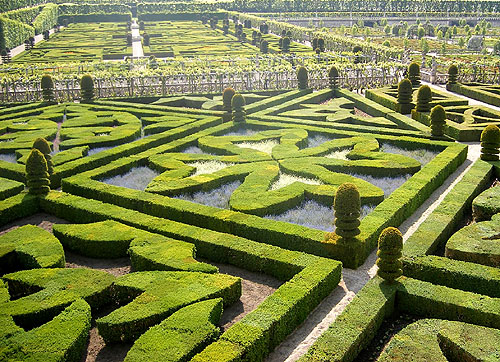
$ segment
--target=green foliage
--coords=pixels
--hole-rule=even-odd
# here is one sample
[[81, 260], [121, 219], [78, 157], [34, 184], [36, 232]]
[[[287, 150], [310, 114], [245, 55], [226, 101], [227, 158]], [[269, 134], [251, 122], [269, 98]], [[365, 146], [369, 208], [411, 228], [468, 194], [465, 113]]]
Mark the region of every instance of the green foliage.
[[81, 97], [83, 102], [89, 102], [93, 101], [94, 97], [94, 83], [93, 78], [89, 75], [84, 75], [81, 79], [80, 83], [81, 91]]
[[260, 44], [260, 50], [263, 54], [267, 54], [269, 50], [269, 44], [267, 40], [262, 40]]
[[449, 66], [448, 71], [448, 84], [455, 84], [457, 83], [458, 75], [458, 67], [454, 64], [453, 64]]
[[298, 88], [300, 89], [304, 89], [308, 88], [308, 73], [306, 68], [302, 66], [298, 68], [297, 72]]
[[0, 200], [3, 200], [10, 197], [18, 194], [22, 191], [24, 190], [24, 184], [20, 182], [12, 180], [5, 178], [0, 178]]
[[377, 275], [390, 282], [393, 281], [403, 274], [402, 263], [400, 259], [402, 255], [403, 239], [401, 232], [396, 228], [392, 227], [388, 227], [381, 232], [378, 242], [377, 260], [376, 263], [378, 267]]
[[55, 100], [54, 93], [54, 83], [51, 76], [47, 74], [42, 77], [41, 81], [42, 95], [45, 102], [52, 102]]
[[25, 40], [35, 35], [35, 29], [31, 26], [18, 21], [7, 18], [3, 16], [0, 16], [0, 49], [8, 48], [12, 49], [24, 43]]
[[222, 97], [223, 99], [223, 109], [226, 113], [223, 117], [224, 121], [230, 121], [232, 117], [231, 112], [232, 114], [232, 104], [231, 106], [232, 99], [236, 92], [235, 93], [234, 89], [229, 87], [229, 88], [224, 89]]
[[401, 80], [398, 85], [398, 103], [401, 104], [410, 104], [412, 101], [412, 92], [413, 94], [412, 84], [410, 80], [406, 78], [402, 80]]
[[489, 220], [494, 215], [500, 212], [500, 187], [496, 186], [488, 189], [483, 192], [473, 200], [472, 207], [473, 216], [475, 221]]
[[232, 98], [231, 102], [232, 112], [232, 116], [233, 122], [244, 122], [245, 120], [245, 116], [246, 114], [244, 109], [245, 103], [245, 101], [244, 96], [238, 93], [235, 93]]
[[495, 161], [499, 160], [500, 146], [500, 130], [498, 126], [494, 125], [489, 125], [482, 131], [480, 140], [481, 142], [481, 159], [487, 161]]
[[437, 105], [431, 109], [430, 117], [431, 119], [431, 133], [433, 136], [440, 137], [444, 135], [444, 131], [446, 126], [446, 112], [443, 106], [439, 105]]
[[[0, 275], [9, 270], [11, 271], [22, 269], [46, 268], [65, 267], [65, 258], [63, 249], [61, 244], [51, 233], [33, 225], [25, 225], [4, 234], [0, 236]], [[15, 254], [16, 258], [13, 258]]]
[[52, 159], [51, 153], [51, 149], [49, 143], [43, 138], [37, 138], [34, 142], [32, 147], [33, 149], [37, 149], [43, 154], [47, 164], [47, 170], [50, 176], [53, 174], [54, 166]]
[[331, 89], [336, 89], [338, 86], [338, 80], [339, 74], [338, 69], [334, 66], [332, 66], [329, 71], [329, 84]]
[[416, 110], [419, 112], [428, 112], [432, 109], [431, 108], [430, 102], [432, 101], [432, 93], [431, 88], [427, 85], [423, 85], [419, 87], [417, 94], [417, 101]]
[[334, 200], [335, 220], [335, 224], [336, 228], [335, 233], [345, 239], [350, 239], [360, 234], [359, 226], [361, 221], [359, 221], [361, 204], [359, 192], [355, 184], [350, 183], [342, 183], [337, 190]]
[[414, 62], [410, 64], [408, 68], [408, 78], [411, 82], [413, 87], [414, 86], [419, 86], [420, 84], [420, 68], [418, 64]]
[[50, 190], [49, 184], [50, 185], [49, 175], [46, 161], [44, 155], [37, 149], [32, 149], [26, 163], [26, 177], [28, 189], [31, 194], [39, 195], [48, 193]]

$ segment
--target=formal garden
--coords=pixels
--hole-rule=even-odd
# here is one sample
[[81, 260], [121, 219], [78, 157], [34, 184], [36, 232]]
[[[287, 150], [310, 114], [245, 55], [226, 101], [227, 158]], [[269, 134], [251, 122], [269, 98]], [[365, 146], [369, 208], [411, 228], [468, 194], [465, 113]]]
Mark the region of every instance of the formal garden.
[[97, 0], [79, 1], [0, 0], [0, 361], [120, 362], [149, 361], [237, 362], [500, 361], [500, 10], [498, 2], [400, 0], [387, 3], [348, 0], [289, 2], [253, 0], [178, 2], [167, 0], [128, 2]]

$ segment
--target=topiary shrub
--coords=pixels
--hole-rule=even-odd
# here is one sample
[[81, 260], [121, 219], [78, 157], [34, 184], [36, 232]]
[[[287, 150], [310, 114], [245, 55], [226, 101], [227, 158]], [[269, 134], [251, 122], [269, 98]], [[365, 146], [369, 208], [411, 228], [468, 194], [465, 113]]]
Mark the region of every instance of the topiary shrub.
[[82, 102], [91, 102], [94, 98], [94, 83], [93, 78], [89, 75], [84, 75], [81, 79], [80, 84], [81, 90], [81, 94]]
[[448, 76], [449, 74], [448, 80], [448, 84], [455, 84], [457, 83], [458, 75], [458, 69], [456, 65], [452, 64], [448, 69]]
[[431, 135], [437, 137], [441, 137], [444, 135], [444, 131], [446, 124], [446, 112], [444, 108], [440, 105], [436, 105], [438, 106], [433, 107], [430, 114], [431, 122]]
[[232, 97], [231, 103], [232, 109], [232, 113], [233, 117], [232, 118], [233, 122], [244, 122], [245, 120], [245, 113], [246, 115], [244, 108], [245, 104], [245, 100], [243, 96], [241, 94], [237, 93]]
[[222, 97], [223, 99], [223, 109], [226, 113], [223, 116], [223, 120], [226, 121], [230, 121], [231, 119], [232, 105], [232, 99], [236, 92], [235, 92], [233, 88], [227, 87], [229, 88], [224, 89]]
[[410, 113], [413, 106], [412, 101], [413, 97], [412, 95], [413, 91], [412, 86], [410, 80], [405, 78], [399, 82], [398, 87], [398, 99], [399, 113], [406, 114]]
[[290, 38], [288, 37], [284, 37], [282, 41], [282, 50], [283, 52], [288, 53], [290, 48]]
[[329, 71], [329, 84], [331, 89], [334, 89], [338, 88], [338, 82], [339, 74], [338, 69], [334, 66], [332, 66]]
[[52, 176], [54, 166], [53, 162], [51, 158], [51, 149], [49, 143], [43, 138], [37, 138], [34, 142], [32, 147], [33, 149], [37, 149], [43, 154], [47, 164], [47, 170], [50, 176], [51, 174]]
[[145, 46], [149, 46], [150, 44], [150, 37], [148, 33], [144, 33], [143, 36], [143, 45]]
[[54, 83], [52, 77], [47, 74], [42, 76], [41, 81], [42, 96], [44, 101], [46, 102], [50, 102], [51, 103], [55, 101], [54, 90]]
[[49, 184], [50, 184], [49, 178], [49, 174], [47, 170], [47, 163], [43, 154], [37, 149], [32, 149], [27, 159], [26, 164], [26, 175], [27, 185], [30, 193], [36, 195], [47, 194], [50, 190]]
[[298, 88], [301, 89], [307, 89], [308, 87], [308, 73], [306, 68], [302, 66], [298, 68], [297, 72]]
[[355, 184], [349, 183], [344, 183], [337, 189], [334, 200], [335, 222], [335, 233], [347, 240], [351, 239], [360, 234], [359, 226], [360, 222], [359, 218], [361, 214], [360, 211], [361, 205], [359, 192]]
[[481, 152], [480, 159], [487, 161], [495, 161], [499, 160], [500, 138], [500, 129], [495, 125], [488, 125], [482, 132], [480, 137], [481, 145]]
[[414, 62], [410, 64], [408, 68], [408, 77], [411, 82], [413, 86], [419, 86], [420, 84], [420, 68], [418, 64]]
[[269, 49], [269, 45], [267, 40], [263, 40], [262, 42], [261, 40], [260, 46], [260, 50], [263, 54], [267, 54]]
[[429, 112], [431, 108], [430, 102], [432, 101], [432, 93], [431, 88], [427, 85], [423, 85], [419, 87], [417, 94], [417, 101], [416, 110], [419, 112]]
[[402, 275], [402, 263], [400, 259], [402, 255], [403, 241], [403, 237], [400, 231], [396, 228], [392, 227], [388, 227], [382, 231], [379, 237], [378, 244], [377, 259], [376, 263], [378, 267], [377, 275], [389, 282], [392, 282]]

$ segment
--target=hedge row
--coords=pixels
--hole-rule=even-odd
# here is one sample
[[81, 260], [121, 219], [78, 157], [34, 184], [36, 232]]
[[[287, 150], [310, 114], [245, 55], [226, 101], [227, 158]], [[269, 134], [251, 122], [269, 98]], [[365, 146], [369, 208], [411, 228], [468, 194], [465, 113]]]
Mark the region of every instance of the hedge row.
[[32, 22], [32, 26], [33, 26], [35, 30], [35, 34], [42, 34], [44, 31], [52, 29], [58, 22], [58, 13], [59, 15], [58, 5], [54, 4], [48, 4], [43, 7], [41, 11]]
[[500, 269], [431, 255], [437, 250], [443, 247], [447, 240], [457, 229], [461, 224], [464, 217], [470, 210], [473, 199], [487, 187], [491, 180], [493, 167], [486, 162], [478, 160], [448, 194], [441, 203], [406, 242], [403, 251], [404, 274], [408, 276], [459, 289], [476, 292], [500, 298]]
[[38, 198], [28, 193], [23, 192], [14, 196], [1, 201], [0, 204], [0, 225], [4, 225], [12, 221], [32, 215], [39, 211], [39, 207]]
[[474, 99], [496, 106], [500, 106], [500, 97], [496, 91], [498, 91], [498, 88], [494, 86], [483, 84], [474, 83], [468, 84], [460, 84], [448, 84], [447, 89], [453, 92], [458, 93], [470, 98]]
[[0, 0], [0, 12], [4, 12], [17, 9], [34, 6], [46, 2], [45, 0]]
[[20, 193], [20, 192], [24, 190], [24, 184], [16, 181], [4, 178], [0, 178], [0, 200], [5, 200], [3, 199], [9, 198]]
[[82, 23], [107, 22], [127, 22], [132, 20], [132, 16], [131, 13], [121, 14], [123, 13], [91, 13], [87, 14], [72, 14], [60, 15], [58, 18], [58, 22], [61, 23], [68, 19], [69, 22]]
[[[226, 18], [226, 14], [218, 11], [198, 12], [188, 10], [183, 12], [174, 12], [168, 11], [157, 13], [142, 13], [138, 14], [139, 21], [197, 21], [201, 20], [202, 17], [206, 16], [210, 18], [216, 18], [221, 20]], [[167, 6], [171, 6], [172, 5], [164, 4]]]
[[[237, 350], [240, 356], [264, 356], [299, 325], [321, 300], [335, 288], [340, 280], [341, 266], [339, 262], [297, 252], [286, 250], [234, 236], [151, 216], [120, 207], [59, 192], [52, 192], [41, 201], [43, 210], [71, 221], [84, 222], [92, 222], [106, 220], [110, 218], [125, 224], [196, 244], [198, 256], [217, 262], [231, 264], [252, 271], [268, 274], [282, 280], [289, 280], [256, 309], [245, 317], [246, 322], [240, 321], [224, 334], [219, 341], [209, 347], [216, 358], [211, 360], [224, 361], [226, 352]], [[238, 331], [237, 336], [229, 333], [231, 329]], [[205, 350], [201, 353], [205, 356], [209, 351]], [[229, 350], [223, 347], [230, 346]]]
[[0, 16], [0, 49], [8, 48], [12, 49], [24, 43], [24, 41], [30, 38], [35, 36], [35, 30], [32, 26], [13, 20]]
[[[418, 317], [443, 319], [470, 323], [500, 329], [500, 299], [435, 285], [421, 281], [404, 277], [399, 278], [396, 283], [392, 284], [387, 283], [377, 276], [364, 286], [343, 312], [317, 340], [308, 351], [299, 361], [303, 362], [336, 361], [349, 362], [354, 360], [362, 349], [370, 343], [384, 319], [390, 316], [396, 311], [407, 313]], [[429, 346], [422, 344], [420, 351], [425, 351]], [[411, 357], [417, 358], [418, 354]], [[418, 343], [418, 339], [413, 342]]]

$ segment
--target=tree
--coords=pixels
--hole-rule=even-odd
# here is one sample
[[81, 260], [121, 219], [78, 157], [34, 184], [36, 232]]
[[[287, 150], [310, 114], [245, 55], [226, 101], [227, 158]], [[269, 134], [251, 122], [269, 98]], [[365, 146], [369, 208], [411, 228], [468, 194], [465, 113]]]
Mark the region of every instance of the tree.
[[81, 97], [83, 102], [91, 102], [94, 98], [94, 83], [93, 78], [89, 75], [84, 75], [81, 79], [80, 83], [81, 91]]
[[441, 105], [437, 105], [431, 109], [430, 117], [431, 119], [430, 123], [431, 125], [431, 135], [435, 137], [441, 137], [444, 135], [444, 131], [446, 124], [446, 114], [445, 110]]
[[245, 100], [243, 96], [239, 93], [235, 93], [231, 100], [232, 112], [233, 117], [232, 118], [233, 122], [238, 122], [236, 123], [244, 122], [245, 120], [245, 116], [246, 114], [244, 108], [245, 104]]
[[32, 149], [27, 159], [26, 164], [26, 177], [28, 189], [30, 194], [39, 195], [45, 194], [50, 191], [50, 187], [49, 174], [47, 170], [47, 164], [45, 159], [42, 153], [37, 149]]
[[376, 265], [378, 266], [377, 275], [391, 283], [396, 279], [402, 275], [402, 263], [400, 259], [402, 255], [403, 241], [403, 237], [400, 231], [397, 228], [389, 227], [384, 229], [380, 235], [378, 241], [378, 248]]
[[46, 161], [47, 167], [47, 172], [51, 175], [53, 174], [53, 170], [54, 166], [51, 155], [51, 149], [49, 143], [43, 138], [37, 138], [34, 142], [32, 148], [34, 149], [38, 149], [43, 155]]
[[51, 76], [47, 74], [46, 74], [42, 76], [41, 81], [42, 95], [43, 99], [45, 102], [49, 102], [51, 103], [55, 101], [54, 90], [54, 84], [53, 80]]
[[308, 87], [308, 73], [306, 68], [302, 66], [303, 67], [299, 67], [297, 71], [298, 87], [300, 89], [307, 89]]
[[480, 137], [481, 145], [481, 154], [480, 159], [487, 161], [499, 161], [500, 136], [500, 129], [495, 125], [488, 125], [482, 132]]
[[429, 112], [431, 108], [430, 103], [432, 100], [432, 93], [431, 88], [427, 85], [423, 85], [419, 87], [417, 94], [417, 100], [416, 111], [421, 112]]
[[361, 214], [360, 212], [361, 204], [359, 192], [355, 184], [349, 183], [344, 183], [339, 186], [336, 192], [334, 199], [335, 223], [335, 233], [346, 240], [351, 240], [355, 237], [360, 234], [359, 226], [360, 222], [359, 218]]

